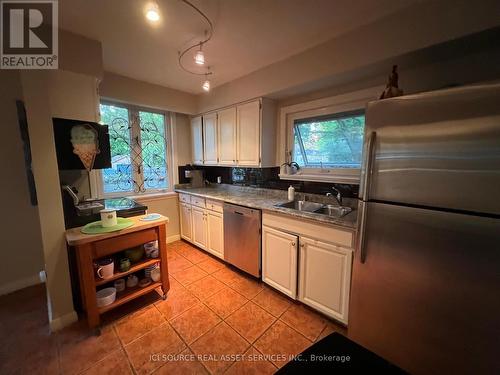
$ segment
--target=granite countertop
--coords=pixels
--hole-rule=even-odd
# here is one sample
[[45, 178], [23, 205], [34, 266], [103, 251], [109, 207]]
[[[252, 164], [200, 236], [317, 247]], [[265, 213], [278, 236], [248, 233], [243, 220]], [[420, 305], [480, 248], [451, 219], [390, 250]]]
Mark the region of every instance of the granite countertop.
[[[347, 229], [356, 230], [357, 210], [357, 199], [344, 199], [343, 204], [350, 207], [354, 210], [347, 215], [341, 218], [337, 218], [317, 213], [301, 211], [293, 209], [275, 206], [287, 202], [287, 191], [239, 186], [222, 184], [213, 184], [206, 187], [196, 188], [191, 187], [187, 184], [181, 185], [176, 185], [174, 191], [181, 193], [185, 193], [197, 196], [262, 210], [269, 212], [273, 212], [333, 225], [341, 226]], [[296, 200], [303, 199], [327, 204], [337, 204], [334, 198], [316, 194], [307, 194], [296, 192]]]

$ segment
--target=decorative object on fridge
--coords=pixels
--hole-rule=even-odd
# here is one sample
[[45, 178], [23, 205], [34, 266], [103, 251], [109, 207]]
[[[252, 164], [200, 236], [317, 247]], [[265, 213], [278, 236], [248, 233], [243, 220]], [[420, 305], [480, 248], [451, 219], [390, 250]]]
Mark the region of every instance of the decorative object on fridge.
[[75, 125], [71, 130], [71, 142], [73, 146], [73, 153], [79, 157], [86, 170], [90, 172], [93, 167], [96, 155], [100, 153], [99, 146], [99, 140], [97, 131], [93, 127], [88, 124]]
[[392, 71], [388, 78], [388, 81], [386, 87], [380, 97], [380, 99], [384, 99], [403, 95], [403, 90], [401, 90], [398, 86], [398, 78], [397, 65], [393, 65]]

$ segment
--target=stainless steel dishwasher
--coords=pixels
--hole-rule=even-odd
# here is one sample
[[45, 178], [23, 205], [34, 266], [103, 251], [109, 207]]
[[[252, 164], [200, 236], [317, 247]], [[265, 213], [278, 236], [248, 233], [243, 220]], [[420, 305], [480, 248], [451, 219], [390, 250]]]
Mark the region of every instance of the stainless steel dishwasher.
[[225, 203], [224, 208], [224, 257], [226, 261], [240, 269], [256, 277], [260, 277], [261, 263], [261, 211], [256, 209]]

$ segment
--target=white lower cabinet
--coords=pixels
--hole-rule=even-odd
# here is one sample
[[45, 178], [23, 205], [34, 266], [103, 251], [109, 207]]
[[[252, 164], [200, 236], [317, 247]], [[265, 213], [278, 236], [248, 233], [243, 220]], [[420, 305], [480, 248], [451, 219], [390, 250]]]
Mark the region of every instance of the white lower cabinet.
[[262, 233], [262, 280], [266, 283], [292, 298], [296, 298], [297, 284], [297, 256], [298, 236], [289, 234], [278, 230], [263, 226]]
[[300, 236], [299, 277], [299, 300], [308, 305], [342, 322], [347, 324], [349, 291], [350, 291], [351, 272], [352, 262], [352, 250], [343, 248], [332, 244]]
[[193, 231], [192, 242], [197, 246], [205, 250], [207, 246], [208, 235], [206, 214], [206, 210], [200, 207], [192, 206], [192, 215]]
[[207, 251], [220, 258], [224, 259], [224, 246], [223, 223], [223, 214], [215, 211], [207, 210], [207, 218], [208, 240], [208, 244], [206, 248]]
[[[224, 250], [223, 221], [222, 204], [215, 201], [205, 201], [205, 199], [185, 194], [181, 194], [179, 203], [180, 211], [180, 223], [181, 237], [197, 246], [218, 257], [224, 260]], [[184, 203], [188, 201], [193, 204]]]
[[192, 224], [191, 205], [189, 204], [184, 203], [180, 203], [180, 223], [181, 237], [186, 240], [188, 241], [192, 241]]

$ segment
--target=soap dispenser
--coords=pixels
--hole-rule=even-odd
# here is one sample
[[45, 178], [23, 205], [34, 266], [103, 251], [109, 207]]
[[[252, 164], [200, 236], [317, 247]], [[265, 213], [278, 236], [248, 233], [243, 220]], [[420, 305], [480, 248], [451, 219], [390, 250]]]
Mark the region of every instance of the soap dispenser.
[[290, 201], [294, 201], [295, 197], [295, 189], [291, 184], [288, 189], [288, 200]]

